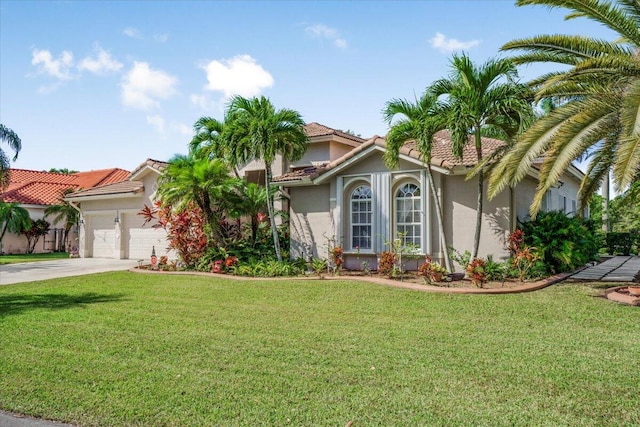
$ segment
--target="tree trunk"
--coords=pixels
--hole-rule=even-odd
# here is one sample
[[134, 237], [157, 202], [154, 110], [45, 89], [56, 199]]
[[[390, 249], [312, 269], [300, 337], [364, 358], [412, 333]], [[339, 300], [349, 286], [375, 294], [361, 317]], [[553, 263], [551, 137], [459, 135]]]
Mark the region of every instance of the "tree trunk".
[[273, 200], [270, 193], [269, 188], [271, 180], [272, 173], [271, 168], [271, 164], [265, 164], [266, 168], [265, 175], [265, 182], [267, 193], [267, 205], [271, 228], [274, 244], [276, 255], [278, 262], [282, 262], [282, 258], [281, 251], [279, 243], [279, 239], [276, 227], [274, 211]]
[[610, 172], [608, 171], [605, 176], [604, 181], [602, 187], [603, 205], [602, 216], [602, 230], [606, 233], [610, 232], [609, 219], [610, 180]]
[[[476, 230], [475, 228], [474, 244], [472, 256], [472, 260], [477, 258], [479, 249], [483, 213], [484, 171], [480, 170], [478, 174], [478, 184], [477, 207]], [[475, 138], [475, 145], [478, 161], [479, 164], [482, 159], [482, 147], [481, 136], [479, 131], [479, 127], [476, 127]]]
[[431, 168], [429, 164], [427, 164], [426, 174], [429, 182], [430, 190], [432, 196], [434, 200], [439, 231], [441, 243], [443, 247], [444, 253], [444, 259], [445, 267], [449, 273], [453, 273], [454, 271], [452, 267], [451, 262], [449, 255], [447, 242], [444, 227], [442, 210], [439, 198], [435, 187], [432, 173]]

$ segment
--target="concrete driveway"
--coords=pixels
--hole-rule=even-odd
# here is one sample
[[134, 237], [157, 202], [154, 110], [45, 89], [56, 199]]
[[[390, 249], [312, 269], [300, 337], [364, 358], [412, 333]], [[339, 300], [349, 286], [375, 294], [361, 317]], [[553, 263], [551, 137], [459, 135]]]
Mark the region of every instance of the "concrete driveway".
[[63, 277], [76, 276], [102, 272], [125, 270], [138, 265], [137, 260], [123, 260], [91, 258], [76, 258], [74, 259], [68, 259], [0, 265], [0, 285], [4, 285]]

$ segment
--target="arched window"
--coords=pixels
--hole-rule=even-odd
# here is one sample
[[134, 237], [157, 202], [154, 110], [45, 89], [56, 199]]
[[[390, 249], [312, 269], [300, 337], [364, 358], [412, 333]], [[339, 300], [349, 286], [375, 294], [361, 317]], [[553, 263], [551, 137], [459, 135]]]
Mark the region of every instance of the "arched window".
[[396, 237], [401, 237], [404, 245], [410, 244], [414, 244], [420, 247], [422, 242], [421, 241], [422, 230], [421, 229], [421, 197], [420, 188], [416, 185], [412, 183], [406, 183], [399, 187], [395, 195]]
[[371, 188], [366, 185], [360, 185], [351, 194], [350, 200], [351, 216], [351, 245], [352, 249], [372, 249], [372, 195]]

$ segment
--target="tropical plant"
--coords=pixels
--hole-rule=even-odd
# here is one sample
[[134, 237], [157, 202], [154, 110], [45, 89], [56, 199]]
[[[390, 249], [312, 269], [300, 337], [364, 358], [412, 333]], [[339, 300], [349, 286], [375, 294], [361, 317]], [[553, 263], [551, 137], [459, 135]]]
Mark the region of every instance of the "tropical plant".
[[193, 127], [195, 134], [189, 145], [189, 150], [202, 157], [225, 160], [232, 169], [236, 177], [240, 177], [238, 172], [238, 168], [248, 157], [245, 146], [235, 143], [233, 134], [230, 130], [231, 126], [225, 126], [232, 121], [232, 114], [227, 109], [224, 121], [220, 121], [212, 117], [204, 116], [199, 118], [195, 123]]
[[[402, 99], [394, 99], [388, 102], [383, 111], [384, 119], [391, 127], [386, 137], [387, 149], [384, 156], [386, 164], [392, 168], [397, 167], [400, 149], [406, 142], [414, 140], [417, 146], [422, 160], [426, 166], [426, 173], [435, 210], [442, 247], [447, 248], [447, 242], [444, 228], [442, 208], [433, 177], [431, 166], [431, 158], [432, 140], [434, 133], [441, 128], [441, 117], [436, 114], [436, 97], [424, 93], [420, 99], [416, 99], [415, 103]], [[444, 261], [446, 269], [451, 272], [453, 271], [448, 251], [444, 250]], [[396, 117], [402, 117], [394, 123]]]
[[578, 217], [570, 217], [560, 211], [550, 211], [548, 212], [540, 212], [534, 220], [524, 222], [519, 225], [524, 233], [524, 244], [523, 248], [530, 247], [544, 264], [549, 274], [553, 274], [571, 270], [583, 265], [595, 259], [601, 244], [596, 233], [592, 222]]
[[482, 136], [488, 136], [509, 142], [530, 124], [534, 116], [530, 100], [530, 92], [526, 86], [517, 82], [518, 75], [515, 66], [509, 61], [502, 59], [490, 59], [478, 68], [467, 55], [453, 56], [450, 77], [435, 81], [428, 89], [429, 93], [438, 98], [442, 126], [450, 129], [453, 154], [461, 158], [465, 145], [470, 143], [474, 146], [478, 164], [468, 179], [477, 174], [478, 179], [476, 224], [472, 254], [472, 258], [476, 258], [478, 253], [482, 226], [484, 191], [485, 165], [494, 161], [497, 153], [485, 160], [483, 155]]
[[234, 217], [248, 216], [251, 233], [250, 238], [251, 245], [255, 247], [259, 227], [265, 213], [268, 209], [267, 204], [268, 197], [266, 188], [254, 183], [249, 183], [243, 180], [239, 183], [237, 193], [233, 193], [230, 207], [231, 215]]
[[467, 265], [466, 270], [467, 275], [471, 278], [472, 283], [481, 288], [483, 287], [483, 284], [487, 282], [488, 278], [486, 268], [487, 261], [482, 258], [475, 258]]
[[68, 239], [71, 228], [77, 224], [79, 219], [79, 211], [69, 204], [70, 203], [64, 201], [64, 197], [74, 191], [71, 187], [61, 192], [60, 203], [48, 206], [44, 211], [45, 215], [44, 218], [53, 217], [54, 223], [63, 222], [64, 224], [64, 233], [63, 240], [65, 244], [65, 248], [69, 247]]
[[[17, 160], [20, 151], [22, 147], [21, 140], [15, 132], [4, 125], [0, 123], [0, 142], [6, 143], [14, 152], [13, 161]], [[0, 147], [0, 190], [6, 189], [9, 184], [10, 174], [10, 160], [7, 156], [4, 150]]]
[[159, 179], [158, 195], [163, 203], [170, 205], [179, 212], [189, 207], [193, 203], [201, 209], [213, 243], [220, 242], [223, 237], [222, 224], [225, 214], [230, 206], [230, 196], [236, 192], [239, 180], [230, 176], [229, 169], [223, 160], [219, 159], [210, 160], [196, 155], [192, 152], [188, 155], [176, 155], [169, 162], [167, 167]]
[[536, 92], [536, 99], [552, 99], [558, 101], [558, 107], [540, 119], [523, 134], [512, 151], [506, 155], [492, 173], [489, 194], [491, 198], [508, 185], [514, 185], [526, 176], [532, 161], [543, 158], [537, 191], [530, 210], [533, 217], [540, 210], [545, 193], [554, 185], [575, 159], [590, 150], [594, 153], [579, 191], [580, 206], [584, 206], [611, 170], [616, 187], [621, 190], [640, 177], [640, 94], [640, 62], [637, 55], [640, 50], [640, 3], [632, 0], [518, 0], [517, 5], [543, 5], [549, 8], [569, 8], [567, 19], [582, 17], [598, 22], [618, 34], [619, 38], [613, 42], [582, 35], [543, 35], [512, 41], [503, 46], [502, 50], [524, 52], [510, 59], [517, 64], [544, 62], [554, 63], [564, 66], [562, 71], [549, 72], [529, 83]]
[[383, 251], [380, 255], [378, 263], [377, 270], [378, 274], [389, 277], [391, 277], [395, 275], [397, 271], [397, 267], [398, 257], [394, 252], [390, 251]]
[[207, 236], [204, 231], [205, 220], [201, 210], [191, 202], [185, 209], [179, 210], [173, 209], [171, 205], [157, 202], [153, 207], [146, 206], [137, 214], [143, 217], [145, 221], [143, 225], [151, 221], [158, 221], [155, 226], [163, 228], [167, 233], [167, 238], [169, 242], [169, 248], [176, 250], [182, 262], [189, 267], [193, 267], [206, 253], [209, 246]]
[[[277, 155], [281, 155], [284, 161], [294, 161], [300, 159], [306, 151], [308, 139], [304, 130], [304, 122], [300, 114], [294, 110], [286, 109], [277, 110], [268, 98], [263, 96], [249, 99], [240, 96], [236, 96], [231, 99], [228, 109], [227, 114], [234, 118], [224, 125], [229, 127], [226, 132], [236, 145], [235, 154], [237, 163], [243, 163], [252, 159], [259, 159], [265, 162], [265, 187], [270, 188], [272, 179], [272, 167]], [[267, 202], [268, 213], [271, 225], [272, 236], [278, 261], [283, 261], [276, 226], [274, 205], [272, 197], [268, 197]]]
[[47, 235], [50, 229], [50, 224], [46, 220], [42, 219], [35, 220], [31, 219], [31, 223], [29, 228], [24, 230], [20, 233], [26, 237], [28, 245], [27, 248], [27, 253], [30, 254], [34, 252], [35, 246], [41, 237]]
[[447, 272], [446, 268], [442, 266], [437, 262], [433, 261], [431, 257], [427, 256], [424, 263], [419, 267], [417, 275], [422, 277], [425, 282], [429, 284], [442, 281], [443, 277]]
[[0, 201], [0, 223], [2, 230], [0, 234], [0, 253], [2, 253], [2, 243], [6, 232], [8, 231], [12, 233], [19, 234], [27, 230], [31, 227], [31, 220], [28, 211], [16, 202], [9, 203]]

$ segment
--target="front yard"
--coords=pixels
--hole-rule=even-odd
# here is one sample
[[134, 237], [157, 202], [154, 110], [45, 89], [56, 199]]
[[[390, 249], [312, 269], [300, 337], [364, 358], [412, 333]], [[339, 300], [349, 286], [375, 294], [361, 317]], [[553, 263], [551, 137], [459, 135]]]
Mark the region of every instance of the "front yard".
[[69, 259], [69, 254], [65, 252], [54, 252], [52, 253], [26, 254], [4, 255], [0, 255], [0, 265], [7, 264], [22, 263], [29, 262], [42, 261], [46, 261], [60, 259]]
[[640, 309], [616, 304], [598, 297], [602, 289], [578, 285], [556, 285], [535, 293], [497, 296], [430, 294], [356, 282], [308, 280], [238, 281], [201, 277], [148, 275], [119, 272], [0, 287], [0, 409], [86, 425], [344, 425], [353, 420], [353, 425], [540, 425], [640, 425], [640, 352]]

